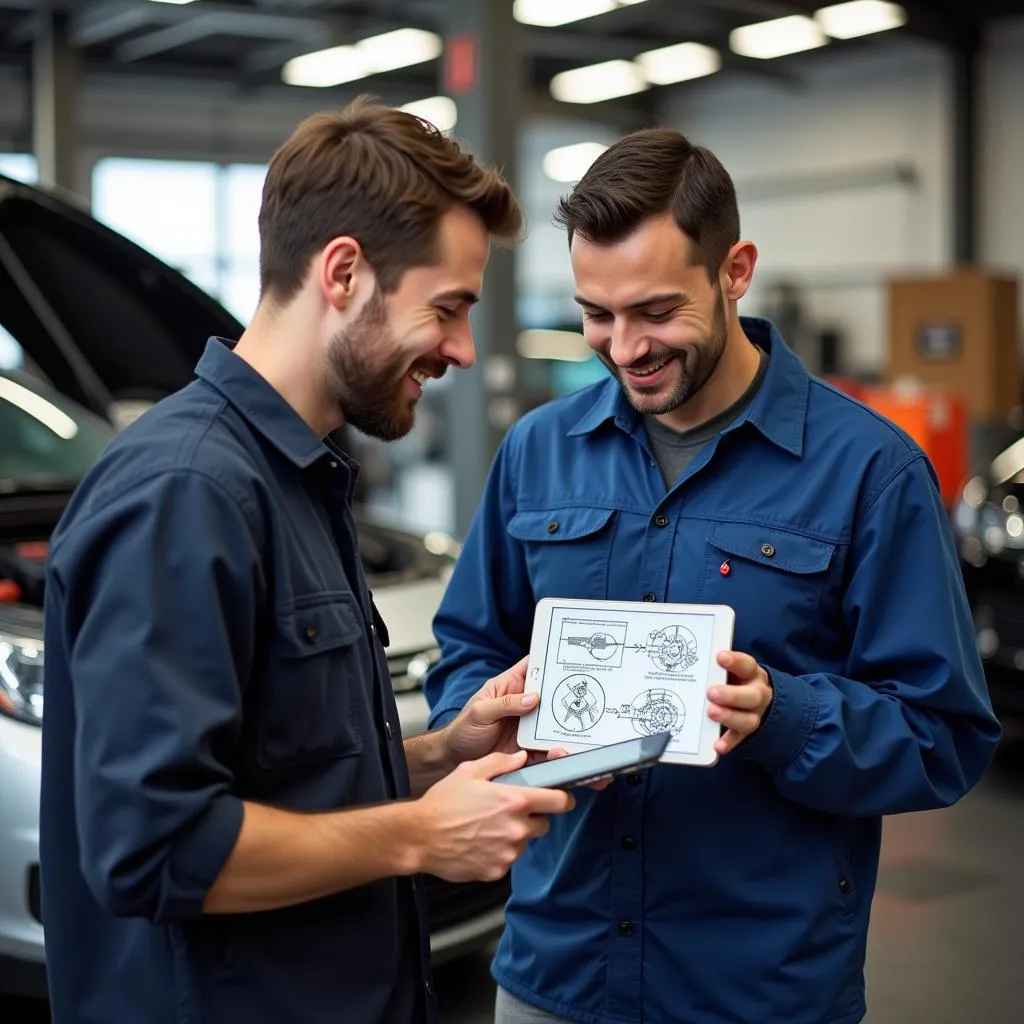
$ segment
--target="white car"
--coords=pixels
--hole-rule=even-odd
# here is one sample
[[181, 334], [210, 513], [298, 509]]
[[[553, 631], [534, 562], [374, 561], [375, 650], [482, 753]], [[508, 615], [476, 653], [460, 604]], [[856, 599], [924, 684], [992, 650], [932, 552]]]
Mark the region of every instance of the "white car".
[[[0, 326], [23, 353], [23, 370], [0, 372], [0, 993], [45, 997], [45, 963], [38, 862], [38, 822], [42, 721], [44, 712], [42, 602], [47, 541], [73, 488], [123, 421], [151, 402], [188, 382], [208, 335], [237, 336], [242, 327], [215, 302], [166, 265], [76, 209], [43, 192], [0, 177]], [[404, 734], [410, 737], [425, 729], [428, 711], [420, 684], [437, 655], [431, 622], [458, 550], [454, 541], [440, 534], [421, 537], [375, 523], [356, 509], [361, 555], [375, 601], [390, 629], [388, 657]], [[428, 877], [432, 947], [437, 962], [487, 947], [502, 929], [508, 882], [452, 885]]]

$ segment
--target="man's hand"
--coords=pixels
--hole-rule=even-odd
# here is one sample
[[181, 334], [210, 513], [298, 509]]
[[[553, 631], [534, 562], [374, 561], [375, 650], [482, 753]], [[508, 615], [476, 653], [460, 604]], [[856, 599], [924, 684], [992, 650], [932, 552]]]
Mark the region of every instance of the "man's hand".
[[454, 766], [464, 761], [479, 759], [493, 752], [512, 754], [521, 750], [517, 741], [518, 719], [537, 707], [538, 694], [524, 692], [528, 658], [524, 658], [509, 669], [488, 681], [467, 703], [458, 716], [444, 730], [448, 762]]
[[494, 753], [480, 760], [463, 763], [416, 801], [419, 811], [411, 840], [417, 852], [416, 869], [454, 882], [496, 880], [503, 877], [531, 840], [545, 834], [549, 830], [548, 815], [567, 812], [574, 807], [574, 799], [570, 793], [558, 790], [496, 784], [490, 781], [495, 775], [521, 768], [526, 762], [525, 751], [514, 754]]
[[719, 653], [717, 660], [719, 665], [728, 671], [730, 679], [728, 684], [712, 686], [707, 693], [712, 705], [708, 711], [708, 716], [728, 729], [715, 743], [715, 749], [721, 756], [732, 750], [745, 738], [758, 729], [771, 703], [773, 690], [767, 673], [750, 655], [734, 651]]

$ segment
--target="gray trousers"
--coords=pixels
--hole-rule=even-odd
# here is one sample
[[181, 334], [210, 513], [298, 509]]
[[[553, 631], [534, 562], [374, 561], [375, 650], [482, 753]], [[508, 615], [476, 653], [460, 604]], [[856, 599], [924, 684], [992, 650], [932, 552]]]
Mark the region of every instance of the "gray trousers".
[[494, 1024], [574, 1024], [566, 1019], [550, 1014], [545, 1011], [523, 1001], [499, 986], [497, 989]]

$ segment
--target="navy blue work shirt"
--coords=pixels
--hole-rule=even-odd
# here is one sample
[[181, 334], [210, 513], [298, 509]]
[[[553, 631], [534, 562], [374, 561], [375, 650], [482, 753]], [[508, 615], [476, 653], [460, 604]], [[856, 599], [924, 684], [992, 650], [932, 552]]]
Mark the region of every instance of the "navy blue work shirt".
[[377, 614], [362, 573], [349, 503], [357, 467], [346, 456], [323, 443], [273, 388], [220, 340], [210, 339], [192, 384], [157, 405], [116, 438], [78, 488], [52, 539], [45, 613], [45, 689], [41, 823], [42, 905], [54, 1021], [114, 1024], [408, 1024], [435, 1019], [423, 888], [418, 879], [387, 879], [324, 899], [269, 912], [203, 916], [201, 905], [239, 836], [245, 800], [301, 812], [332, 811], [409, 796], [409, 778]]
[[932, 468], [916, 443], [874, 412], [810, 375], [768, 321], [742, 317], [744, 331], [771, 357], [764, 383], [747, 412], [705, 446], [676, 483], [667, 490], [638, 417], [612, 378], [534, 410], [512, 428], [500, 450], [435, 624], [443, 657], [426, 682], [434, 728], [449, 721], [481, 682], [528, 651], [535, 602], [544, 597], [723, 603], [736, 610], [735, 648], [752, 654], [772, 676], [774, 698], [760, 729], [711, 768], [663, 766], [617, 780], [603, 792], [578, 791], [575, 811], [557, 818], [512, 869], [513, 891], [493, 971], [498, 982], [520, 998], [564, 1018], [594, 1024], [852, 1024], [865, 1014], [863, 971], [866, 935], [879, 858], [882, 815], [949, 805], [981, 777], [998, 739], [956, 558]]

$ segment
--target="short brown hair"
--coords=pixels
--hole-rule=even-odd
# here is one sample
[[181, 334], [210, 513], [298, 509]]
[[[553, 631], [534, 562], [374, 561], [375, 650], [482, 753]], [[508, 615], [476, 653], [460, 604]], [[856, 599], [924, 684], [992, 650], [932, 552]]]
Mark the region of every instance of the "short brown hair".
[[642, 129], [623, 136], [595, 160], [568, 196], [559, 201], [555, 222], [567, 228], [570, 245], [575, 233], [595, 244], [613, 244], [628, 236], [644, 219], [671, 211], [678, 227], [689, 237], [710, 277], [714, 279], [731, 246], [739, 239], [739, 213], [734, 185], [723, 165], [708, 149], [693, 144], [677, 131], [665, 129]]
[[497, 170], [484, 167], [455, 141], [421, 118], [361, 95], [343, 110], [310, 115], [273, 154], [264, 183], [259, 221], [261, 293], [285, 304], [299, 291], [313, 256], [338, 235], [350, 235], [359, 241], [384, 293], [395, 290], [407, 268], [431, 264], [436, 257], [437, 222], [454, 205], [463, 204], [479, 215], [490, 235], [501, 240], [514, 240], [522, 228], [523, 214], [509, 184]]

